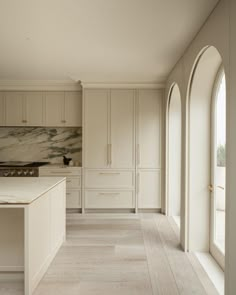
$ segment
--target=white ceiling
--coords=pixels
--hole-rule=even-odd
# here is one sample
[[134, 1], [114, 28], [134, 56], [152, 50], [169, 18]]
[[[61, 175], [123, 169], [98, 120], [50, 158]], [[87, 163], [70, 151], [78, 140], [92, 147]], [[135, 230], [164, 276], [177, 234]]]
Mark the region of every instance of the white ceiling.
[[64, 80], [71, 79], [92, 82], [154, 82], [163, 81], [191, 41], [216, 4], [219, 0], [0, 0], [0, 80], [44, 80], [48, 79], [57, 80]]

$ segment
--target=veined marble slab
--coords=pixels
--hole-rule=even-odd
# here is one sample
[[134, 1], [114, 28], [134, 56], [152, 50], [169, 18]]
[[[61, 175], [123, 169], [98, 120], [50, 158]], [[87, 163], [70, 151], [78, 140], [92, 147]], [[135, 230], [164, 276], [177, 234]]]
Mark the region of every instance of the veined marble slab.
[[0, 161], [48, 161], [52, 163], [63, 163], [62, 160], [63, 155], [72, 158], [75, 163], [77, 161], [81, 163], [82, 157], [82, 127], [65, 127], [57, 128], [35, 127], [0, 127]]
[[29, 204], [44, 194], [52, 188], [58, 184], [66, 179], [65, 177], [23, 177], [12, 177], [10, 178], [0, 177], [0, 204]]

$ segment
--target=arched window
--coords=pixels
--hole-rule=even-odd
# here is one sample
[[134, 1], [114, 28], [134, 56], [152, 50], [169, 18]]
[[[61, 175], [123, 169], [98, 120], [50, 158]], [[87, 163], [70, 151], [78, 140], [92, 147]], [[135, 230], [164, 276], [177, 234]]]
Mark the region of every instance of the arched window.
[[225, 74], [222, 69], [216, 80], [215, 89], [215, 93], [213, 99], [213, 145], [213, 162], [212, 160], [213, 168], [213, 189], [212, 212], [212, 243], [213, 251], [217, 248], [223, 255], [225, 252], [225, 196], [226, 198], [225, 189], [225, 184], [226, 176], [225, 172], [226, 168], [226, 83]]

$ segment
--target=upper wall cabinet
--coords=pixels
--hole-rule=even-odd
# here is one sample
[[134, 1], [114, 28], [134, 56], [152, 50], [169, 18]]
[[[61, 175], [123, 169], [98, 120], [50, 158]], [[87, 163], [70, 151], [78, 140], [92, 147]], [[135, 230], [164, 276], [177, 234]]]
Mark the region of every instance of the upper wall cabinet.
[[25, 109], [25, 115], [26, 125], [31, 126], [42, 126], [43, 124], [43, 93], [39, 92], [29, 92], [25, 93], [25, 104], [26, 108]]
[[65, 124], [65, 119], [63, 114], [64, 104], [64, 92], [49, 92], [45, 94], [45, 125], [48, 126], [64, 126]]
[[45, 125], [48, 126], [66, 126], [64, 127], [82, 126], [82, 96], [80, 92], [47, 92], [45, 95]]
[[138, 168], [161, 168], [161, 135], [162, 113], [162, 99], [163, 95], [161, 90], [146, 90], [139, 90], [137, 97], [137, 125], [136, 132], [137, 150], [136, 148], [137, 156], [137, 164]]
[[42, 92], [37, 91], [33, 92], [0, 92], [0, 126], [38, 126], [69, 127], [77, 127], [82, 126], [82, 96], [81, 92]]
[[8, 92], [10, 93], [5, 93], [5, 114], [6, 126], [25, 126], [27, 121], [26, 119], [25, 100], [24, 95], [23, 93], [13, 92]]
[[82, 126], [82, 96], [81, 92], [65, 92], [65, 100], [64, 117], [66, 122], [65, 123], [66, 126]]

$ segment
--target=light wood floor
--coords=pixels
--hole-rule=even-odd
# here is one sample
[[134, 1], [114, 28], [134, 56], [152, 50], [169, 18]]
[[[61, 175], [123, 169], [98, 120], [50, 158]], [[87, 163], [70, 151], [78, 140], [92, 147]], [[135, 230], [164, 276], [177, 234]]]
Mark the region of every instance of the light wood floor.
[[[188, 254], [181, 251], [179, 245], [178, 231], [172, 219], [159, 214], [121, 215], [94, 215], [84, 216], [73, 214], [67, 216], [67, 240], [54, 260], [45, 276], [34, 293], [34, 295], [155, 295], [164, 294], [168, 295], [181, 294], [188, 295], [192, 294], [201, 295], [209, 294], [213, 295], [217, 293], [211, 282], [193, 254]], [[23, 295], [23, 284], [19, 282], [4, 283], [0, 281], [0, 295]]]

